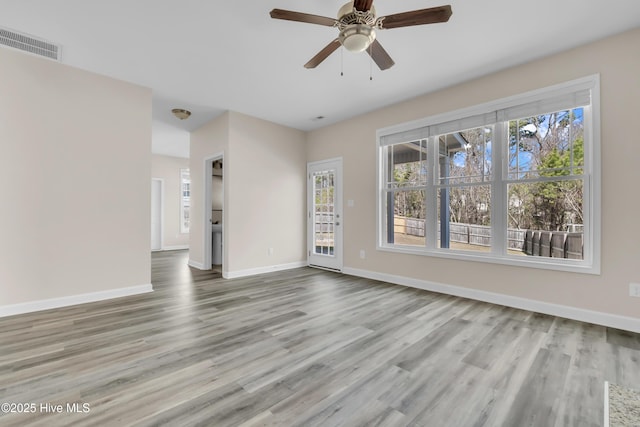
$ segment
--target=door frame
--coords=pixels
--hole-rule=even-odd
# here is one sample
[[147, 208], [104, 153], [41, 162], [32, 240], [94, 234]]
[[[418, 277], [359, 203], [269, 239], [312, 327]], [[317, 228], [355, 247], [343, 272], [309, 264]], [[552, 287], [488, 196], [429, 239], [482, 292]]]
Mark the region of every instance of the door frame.
[[[343, 198], [343, 157], [339, 157], [307, 163], [307, 261], [307, 265], [311, 267], [322, 268], [341, 272], [343, 268], [343, 241], [344, 237]], [[313, 231], [314, 219], [313, 208], [314, 200], [312, 176], [312, 171], [325, 168], [336, 169], [335, 193], [334, 218], [338, 220], [334, 228], [334, 261], [331, 266], [326, 265], [322, 265], [316, 262], [312, 262], [312, 254], [314, 250], [314, 240]]]
[[204, 221], [203, 223], [204, 237], [203, 263], [202, 270], [212, 270], [212, 230], [211, 226], [212, 216], [212, 184], [213, 162], [219, 160], [223, 160], [223, 213], [223, 248], [222, 259], [223, 271], [226, 271], [226, 263], [225, 250], [226, 252], [227, 220], [224, 199], [224, 153], [220, 152], [204, 158], [204, 198], [203, 215]]
[[[160, 184], [159, 202], [160, 208], [160, 245], [159, 249], [151, 248], [151, 251], [162, 251], [164, 247], [163, 243], [164, 239], [164, 179], [160, 178], [153, 178], [152, 176], [151, 183], [153, 186], [154, 181]], [[153, 187], [151, 190], [151, 209], [153, 209]], [[151, 237], [150, 239], [150, 246], [151, 244]]]

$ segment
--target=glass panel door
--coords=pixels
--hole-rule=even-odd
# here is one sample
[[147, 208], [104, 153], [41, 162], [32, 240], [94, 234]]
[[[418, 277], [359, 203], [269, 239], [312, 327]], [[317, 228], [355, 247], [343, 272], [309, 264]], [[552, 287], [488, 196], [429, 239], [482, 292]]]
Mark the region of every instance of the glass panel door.
[[334, 255], [335, 243], [334, 233], [335, 229], [335, 214], [334, 210], [335, 206], [334, 198], [335, 192], [335, 170], [326, 170], [322, 171], [314, 172], [312, 176], [314, 193], [314, 218], [313, 231], [314, 241], [313, 250], [315, 254], [322, 255]]
[[338, 270], [342, 268], [341, 242], [342, 237], [341, 226], [340, 185], [341, 161], [332, 161], [309, 164], [308, 188], [309, 198], [308, 204], [309, 208], [308, 223], [309, 233], [309, 264], [316, 266]]

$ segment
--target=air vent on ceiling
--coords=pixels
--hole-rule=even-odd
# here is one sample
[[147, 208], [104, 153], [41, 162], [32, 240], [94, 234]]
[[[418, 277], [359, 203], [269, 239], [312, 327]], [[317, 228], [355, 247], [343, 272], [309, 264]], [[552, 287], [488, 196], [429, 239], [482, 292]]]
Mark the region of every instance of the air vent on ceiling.
[[55, 44], [33, 36], [24, 34], [5, 28], [0, 28], [0, 45], [6, 46], [26, 52], [58, 61], [60, 61], [60, 46]]

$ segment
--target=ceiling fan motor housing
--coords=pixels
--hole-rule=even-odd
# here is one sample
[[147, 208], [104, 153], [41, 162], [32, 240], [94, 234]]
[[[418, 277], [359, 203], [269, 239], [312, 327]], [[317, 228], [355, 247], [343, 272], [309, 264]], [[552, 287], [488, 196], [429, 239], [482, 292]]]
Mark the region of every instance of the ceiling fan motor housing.
[[376, 24], [376, 16], [375, 7], [373, 6], [367, 11], [363, 12], [355, 9], [353, 2], [349, 2], [341, 7], [338, 13], [338, 21], [340, 30], [349, 25], [356, 24], [364, 24], [372, 26]]
[[353, 2], [349, 2], [342, 6], [338, 13], [338, 28], [340, 29], [339, 38], [340, 43], [348, 50], [354, 52], [359, 52], [363, 51], [372, 44], [376, 37], [374, 26], [376, 23], [376, 16], [374, 7], [367, 11], [359, 11], [354, 8]]

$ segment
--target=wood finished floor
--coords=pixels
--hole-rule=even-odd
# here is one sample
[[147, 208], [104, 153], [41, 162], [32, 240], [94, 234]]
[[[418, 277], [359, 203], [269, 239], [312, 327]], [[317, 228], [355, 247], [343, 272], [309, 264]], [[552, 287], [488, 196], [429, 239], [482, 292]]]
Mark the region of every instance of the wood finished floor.
[[[0, 426], [153, 426], [479, 426], [602, 426], [604, 381], [639, 389], [640, 385], [640, 335], [584, 323], [307, 268], [228, 281], [186, 267], [187, 252], [153, 253], [152, 294], [0, 319], [0, 402], [37, 403], [36, 414], [0, 414]], [[89, 413], [46, 414], [39, 411], [41, 403], [64, 404], [75, 402], [89, 404]]]

